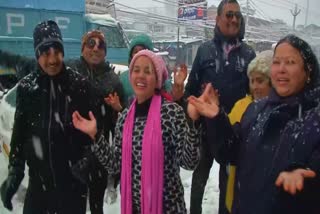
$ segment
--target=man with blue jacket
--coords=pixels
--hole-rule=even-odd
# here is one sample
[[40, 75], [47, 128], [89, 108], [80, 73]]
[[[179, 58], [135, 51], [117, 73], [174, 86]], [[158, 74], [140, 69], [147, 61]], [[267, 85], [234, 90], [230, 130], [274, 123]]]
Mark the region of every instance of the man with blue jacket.
[[[220, 106], [228, 113], [236, 101], [245, 96], [248, 92], [248, 79], [246, 73], [248, 65], [255, 56], [254, 50], [242, 41], [245, 33], [245, 24], [241, 13], [239, 3], [235, 0], [222, 0], [218, 7], [215, 30], [213, 39], [202, 44], [199, 48], [190, 73], [184, 94], [184, 99], [191, 95], [200, 96], [204, 87], [208, 83], [212, 83], [213, 87], [218, 90], [220, 97]], [[202, 121], [203, 125], [201, 157], [200, 162], [193, 175], [191, 191], [190, 214], [200, 214], [202, 211], [201, 205], [205, 187], [214, 158], [218, 158], [215, 153], [216, 149], [215, 147], [217, 140], [214, 132], [219, 131], [218, 125], [215, 129], [206, 130], [206, 122], [204, 118]], [[221, 166], [219, 176], [220, 199], [219, 214], [226, 213], [225, 204], [225, 194], [227, 174], [227, 170], [225, 166]], [[206, 134], [210, 132], [210, 137]]]

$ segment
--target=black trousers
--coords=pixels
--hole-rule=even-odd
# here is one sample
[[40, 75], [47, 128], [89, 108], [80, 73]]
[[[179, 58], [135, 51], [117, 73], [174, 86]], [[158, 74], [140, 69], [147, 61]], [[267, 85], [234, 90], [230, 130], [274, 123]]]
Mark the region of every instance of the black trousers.
[[45, 193], [42, 189], [34, 188], [31, 186], [29, 181], [29, 185], [27, 190], [25, 199], [24, 203], [23, 214], [40, 214], [45, 213], [52, 214], [56, 213], [63, 214], [77, 213], [78, 214], [86, 214], [86, 200], [87, 188], [85, 185], [81, 185], [75, 186], [73, 190], [57, 190], [45, 191]]
[[107, 187], [108, 181], [108, 175], [106, 171], [100, 163], [96, 160], [94, 164], [93, 163], [93, 167], [90, 171], [89, 182], [89, 201], [91, 214], [103, 214], [104, 195]]
[[[202, 142], [200, 153], [200, 161], [197, 167], [193, 173], [192, 180], [191, 192], [190, 205], [190, 214], [202, 214], [202, 202], [205, 189], [211, 168], [213, 164], [214, 158], [214, 154], [211, 147], [207, 142]], [[219, 175], [219, 187], [220, 191], [219, 198], [219, 214], [228, 214], [228, 210], [226, 209], [225, 202], [225, 198], [227, 182], [227, 175], [226, 166], [220, 166]]]

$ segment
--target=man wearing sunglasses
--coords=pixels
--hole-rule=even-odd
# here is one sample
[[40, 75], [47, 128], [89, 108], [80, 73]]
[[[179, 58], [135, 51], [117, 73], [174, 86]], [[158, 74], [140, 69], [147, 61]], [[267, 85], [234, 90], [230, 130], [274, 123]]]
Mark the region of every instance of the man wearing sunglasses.
[[[240, 11], [240, 6], [236, 0], [222, 0], [218, 7], [213, 39], [204, 43], [199, 47], [184, 93], [184, 100], [192, 94], [197, 97], [201, 95], [202, 91], [207, 83], [212, 83], [213, 87], [219, 91], [220, 105], [228, 114], [235, 102], [246, 95], [248, 91], [248, 79], [246, 73], [247, 67], [250, 62], [255, 56], [254, 50], [242, 41], [244, 37], [245, 29], [245, 24]], [[205, 187], [214, 158], [219, 161], [218, 154], [214, 153], [217, 149], [215, 147], [217, 141], [215, 133], [219, 132], [219, 125], [213, 130], [206, 130], [206, 119], [202, 118], [203, 127], [201, 157], [199, 165], [193, 174], [191, 191], [190, 214], [201, 214], [202, 210], [202, 201]], [[220, 199], [219, 204], [219, 214], [223, 214], [227, 213], [225, 206], [225, 196], [227, 175], [225, 166], [221, 165], [219, 176]]]
[[[118, 75], [116, 75], [113, 69], [105, 59], [107, 52], [107, 46], [105, 37], [102, 31], [94, 30], [86, 33], [82, 39], [80, 60], [77, 60], [70, 64], [74, 68], [81, 74], [88, 78], [91, 83], [100, 91], [100, 96], [102, 100], [112, 94], [116, 94], [120, 99], [120, 105], [119, 109], [122, 109], [123, 103], [123, 89]], [[103, 203], [104, 195], [108, 185], [108, 175], [97, 160], [90, 163], [90, 170], [89, 177], [87, 180], [89, 187], [89, 199], [90, 209], [92, 214], [103, 214]], [[117, 113], [118, 109], [114, 109], [109, 105], [105, 104], [102, 108], [104, 115], [102, 126], [105, 135], [109, 138], [109, 132], [113, 133], [117, 117]], [[116, 193], [116, 187], [120, 176], [114, 176], [113, 179], [109, 179], [109, 181], [115, 181], [115, 185], [109, 185], [115, 188], [108, 188], [107, 196], [111, 198], [111, 202], [115, 201]]]

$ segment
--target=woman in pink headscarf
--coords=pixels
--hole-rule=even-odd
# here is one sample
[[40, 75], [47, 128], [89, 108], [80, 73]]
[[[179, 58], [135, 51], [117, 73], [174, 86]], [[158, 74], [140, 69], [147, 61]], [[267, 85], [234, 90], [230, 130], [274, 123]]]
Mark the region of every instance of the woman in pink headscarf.
[[[136, 97], [131, 106], [123, 111], [117, 121], [114, 144], [110, 145], [103, 135], [97, 133], [96, 122], [93, 114], [89, 113], [90, 120], [83, 118], [77, 111], [73, 115], [73, 122], [75, 127], [86, 133], [96, 140], [91, 150], [110, 174], [121, 172], [121, 214], [143, 213], [141, 214], [186, 213], [184, 198], [184, 191], [180, 177], [180, 167], [191, 170], [197, 166], [199, 159], [200, 133], [197, 121], [200, 116], [193, 106], [188, 105], [188, 114], [191, 120], [189, 126], [184, 112], [180, 106], [163, 98], [161, 89], [168, 75], [165, 64], [161, 57], [148, 50], [142, 50], [135, 55], [130, 64], [130, 72], [129, 77]], [[202, 96], [203, 100], [212, 88], [209, 84]]]

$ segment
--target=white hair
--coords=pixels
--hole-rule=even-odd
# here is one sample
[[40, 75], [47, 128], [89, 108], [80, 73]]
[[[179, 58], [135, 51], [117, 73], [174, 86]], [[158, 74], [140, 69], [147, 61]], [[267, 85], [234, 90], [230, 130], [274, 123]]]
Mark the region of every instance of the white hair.
[[259, 53], [248, 65], [247, 73], [248, 77], [254, 72], [263, 74], [264, 75], [268, 77], [270, 77], [270, 73], [273, 56], [273, 51], [269, 50]]

